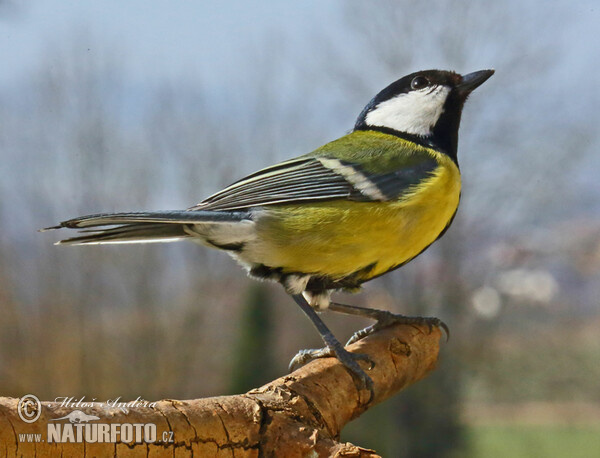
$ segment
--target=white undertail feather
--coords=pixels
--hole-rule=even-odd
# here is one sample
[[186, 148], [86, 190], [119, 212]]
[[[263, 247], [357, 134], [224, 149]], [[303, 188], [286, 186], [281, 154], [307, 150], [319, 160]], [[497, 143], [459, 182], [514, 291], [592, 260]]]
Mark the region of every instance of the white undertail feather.
[[256, 226], [254, 221], [247, 220], [237, 222], [229, 223], [202, 223], [184, 226], [184, 231], [193, 238], [207, 239], [212, 243], [219, 245], [240, 244], [244, 244], [255, 240], [256, 236]]
[[307, 291], [305, 291], [302, 293], [304, 297], [311, 306], [319, 311], [323, 311], [330, 307], [331, 299], [331, 292], [333, 291], [329, 290], [318, 294]]
[[398, 131], [421, 136], [430, 135], [433, 127], [437, 122], [443, 111], [444, 104], [450, 91], [447, 86], [437, 86], [433, 89], [429, 87], [404, 93], [381, 103], [368, 113], [365, 119], [366, 125], [385, 127]]
[[283, 282], [283, 286], [289, 294], [301, 294], [305, 289], [310, 278], [310, 275], [289, 275], [285, 277]]

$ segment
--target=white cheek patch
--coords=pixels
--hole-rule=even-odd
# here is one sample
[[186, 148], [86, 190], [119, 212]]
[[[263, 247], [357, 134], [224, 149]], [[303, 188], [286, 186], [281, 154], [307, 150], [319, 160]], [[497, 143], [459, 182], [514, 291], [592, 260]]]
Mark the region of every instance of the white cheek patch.
[[416, 135], [425, 136], [429, 135], [443, 112], [443, 108], [450, 89], [444, 86], [438, 86], [434, 89], [427, 88], [402, 94], [381, 103], [368, 113], [365, 119], [366, 125], [391, 128], [398, 131]]

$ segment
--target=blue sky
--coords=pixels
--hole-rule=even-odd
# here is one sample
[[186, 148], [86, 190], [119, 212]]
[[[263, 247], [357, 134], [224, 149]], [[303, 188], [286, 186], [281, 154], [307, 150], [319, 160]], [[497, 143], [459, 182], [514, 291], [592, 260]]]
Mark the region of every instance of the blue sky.
[[[192, 83], [200, 79], [208, 85], [234, 84], [240, 78], [236, 73], [240, 62], [247, 58], [248, 51], [258, 49], [273, 40], [285, 41], [286, 55], [298, 55], [298, 65], [302, 66], [302, 59], [309, 59], [315, 36], [321, 35], [346, 46], [345, 53], [351, 53], [353, 48], [352, 37], [342, 23], [339, 0], [324, 1], [312, 0], [292, 1], [265, 0], [258, 2], [235, 0], [212, 2], [149, 0], [112, 0], [92, 1], [70, 0], [5, 0], [16, 7], [0, 9], [0, 57], [4, 70], [0, 74], [0, 85], [18, 82], [39, 70], [38, 62], [50, 51], [70, 47], [79, 52], [110, 51], [121, 55], [126, 64], [124, 69], [132, 83], [174, 82]], [[532, 32], [532, 39], [547, 42], [549, 47], [562, 46], [564, 63], [558, 76], [567, 80], [575, 75], [585, 75], [587, 85], [600, 84], [600, 49], [598, 35], [600, 27], [600, 9], [594, 0], [545, 2], [537, 1], [515, 2], [514, 15], [522, 18], [524, 28], [532, 23], [526, 18], [536, 16], [546, 10], [566, 10], [570, 16], [561, 30], [540, 27]], [[435, 61], [424, 57], [414, 63], [423, 66], [435, 65]], [[589, 95], [597, 102], [597, 90]], [[351, 5], [354, 0], [345, 0]], [[469, 68], [458, 71], [476, 70]]]
[[[106, 48], [121, 54], [127, 63], [125, 69], [133, 82], [187, 81], [192, 82], [200, 77], [208, 84], [219, 84], [228, 79], [233, 79], [239, 61], [244, 59], [249, 50], [259, 48], [273, 38], [284, 40], [287, 54], [298, 53], [300, 59], [306, 58], [315, 41], [310, 41], [315, 32], [347, 44], [347, 52], [352, 51], [352, 38], [340, 23], [340, 0], [321, 1], [315, 0], [289, 1], [265, 0], [258, 2], [235, 0], [208, 2], [153, 0], [112, 0], [92, 1], [70, 0], [7, 0], [16, 7], [0, 9], [0, 61], [5, 69], [0, 74], [0, 84], [17, 82], [38, 70], [37, 64], [49, 50], [70, 46], [82, 52], [93, 52], [99, 48]], [[598, 84], [600, 53], [598, 33], [600, 26], [600, 9], [594, 0], [545, 2], [537, 1], [515, 2], [514, 14], [522, 17], [526, 28], [528, 15], [535, 15], [545, 10], [565, 8], [571, 15], [564, 30], [542, 29], [533, 32], [553, 47], [552, 36], [564, 46], [562, 77], [586, 74], [589, 83]], [[430, 64], [425, 58], [423, 65]]]
[[287, 41], [299, 43], [294, 38], [302, 35], [302, 31], [323, 24], [330, 26], [335, 22], [336, 2], [321, 2], [314, 0], [298, 2], [229, 0], [222, 2], [204, 2], [155, 0], [151, 1], [137, 0], [120, 1], [116, 0], [90, 1], [64, 0], [33, 0], [21, 3], [0, 20], [0, 35], [4, 45], [0, 47], [0, 61], [5, 63], [5, 71], [0, 73], [0, 83], [18, 80], [36, 69], [36, 64], [46, 51], [53, 46], [67, 43], [77, 37], [79, 42], [72, 45], [83, 49], [104, 46], [123, 51], [132, 78], [152, 80], [177, 79], [203, 72], [205, 77], [222, 78], [249, 46], [262, 44], [270, 32], [284, 30]]
[[[232, 0], [209, 2], [150, 0], [26, 0], [8, 0], [15, 7], [0, 9], [0, 59], [4, 71], [0, 72], [0, 90], [18, 100], [22, 81], [36, 77], [44, 66], [40, 62], [56, 54], [57, 50], [81, 55], [91, 53], [114, 55], [119, 59], [119, 76], [133, 95], [139, 86], [143, 95], [145, 85], [183, 85], [201, 90], [217, 99], [223, 90], [254, 91], [256, 86], [245, 81], [244, 70], [255, 64], [250, 59], [261, 58], [260, 49], [282, 42], [283, 60], [296, 71], [304, 67], [312, 69], [303, 78], [311, 83], [311, 92], [304, 96], [314, 100], [320, 97], [338, 104], [335, 109], [344, 115], [338, 125], [332, 117], [330, 123], [336, 126], [331, 135], [340, 135], [344, 127], [349, 128], [360, 108], [375, 92], [400, 74], [382, 74], [369, 67], [367, 60], [373, 50], [355, 48], [356, 43], [340, 12], [341, 3], [350, 4], [365, 0], [297, 1], [265, 0], [259, 2]], [[514, 79], [510, 68], [498, 68], [493, 81], [499, 87], [524, 85], [525, 96], [531, 96], [531, 101], [524, 99], [522, 105], [532, 106], [529, 121], [547, 122], [549, 130], [559, 125], [573, 125], [597, 115], [600, 98], [600, 49], [598, 35], [600, 28], [600, 8], [595, 0], [553, 2], [504, 0], [510, 7], [511, 20], [517, 20], [528, 33], [524, 36], [546, 48], [550, 59], [561, 59], [550, 75], [536, 70], [536, 60], [545, 56], [524, 56], [531, 61], [531, 71]], [[344, 71], [352, 78], [359, 75], [368, 81], [368, 88], [358, 100], [343, 106], [345, 94], [328, 76], [326, 66], [314, 61], [312, 50], [320, 44], [319, 40], [334, 44], [340, 52], [334, 58], [347, 61]], [[479, 48], [461, 71], [470, 71], [497, 64], [494, 53], [514, 54], [516, 60], [523, 57], [521, 49], [509, 40], [490, 42], [488, 47]], [[421, 53], [415, 48], [413, 63], [399, 66], [406, 72], [439, 64], [434, 53]], [[559, 22], [547, 27], [537, 19], [549, 11], [561, 14]], [[590, 187], [598, 187], [594, 166], [581, 170]], [[488, 109], [487, 113], [502, 112], [501, 105], [514, 103], [513, 99], [495, 98], [496, 110]], [[431, 2], [432, 13], [442, 3]], [[273, 91], [273, 97], [283, 97], [283, 91]], [[426, 27], [428, 22], [424, 18], [419, 26]], [[407, 43], [398, 43], [398, 48], [406, 48]], [[502, 18], [498, 18], [498, 27], [502, 29]], [[511, 113], [508, 105], [503, 112]], [[453, 11], [465, 15], [468, 11]], [[543, 105], [534, 107], [532, 101]], [[134, 103], [141, 101], [133, 96]]]

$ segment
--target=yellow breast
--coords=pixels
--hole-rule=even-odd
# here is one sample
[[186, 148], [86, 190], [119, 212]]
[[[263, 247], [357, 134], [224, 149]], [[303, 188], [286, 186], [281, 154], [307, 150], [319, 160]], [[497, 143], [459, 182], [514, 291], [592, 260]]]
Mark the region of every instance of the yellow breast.
[[247, 260], [273, 267], [281, 267], [284, 272], [296, 272], [323, 275], [336, 279], [341, 279], [369, 266], [361, 281], [377, 276], [415, 257], [434, 241], [450, 222], [458, 206], [461, 186], [460, 173], [453, 161], [445, 155], [427, 150], [440, 163], [432, 176], [412, 189], [399, 200], [387, 202], [370, 202], [336, 201], [297, 205], [290, 205], [269, 208], [269, 213], [257, 222], [258, 243]]

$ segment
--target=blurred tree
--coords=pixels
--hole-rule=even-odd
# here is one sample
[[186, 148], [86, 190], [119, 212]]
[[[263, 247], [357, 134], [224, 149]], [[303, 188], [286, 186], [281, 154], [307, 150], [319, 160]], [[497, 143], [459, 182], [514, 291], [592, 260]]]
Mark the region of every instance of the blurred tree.
[[[200, 328], [205, 310], [202, 298], [206, 298], [213, 311], [235, 312], [231, 296], [207, 293], [220, 288], [228, 280], [230, 260], [189, 245], [181, 250], [158, 246], [106, 247], [99, 249], [63, 249], [52, 246], [47, 235], [40, 235], [35, 230], [73, 215], [115, 210], [157, 208], [156, 202], [167, 197], [177, 200], [178, 182], [173, 178], [193, 170], [202, 175], [202, 159], [213, 165], [225, 150], [234, 151], [233, 140], [227, 143], [217, 120], [205, 116], [201, 99], [189, 110], [189, 93], [184, 89], [168, 91], [147, 87], [142, 90], [146, 104], [138, 104], [139, 94], [126, 87], [122, 57], [99, 46], [92, 52], [78, 45], [89, 40], [78, 36], [68, 47], [53, 46], [32, 78], [20, 83], [18, 93], [2, 92], [0, 139], [5, 168], [0, 186], [9, 205], [0, 207], [2, 229], [0, 267], [2, 292], [13, 292], [5, 302], [5, 325], [14, 331], [4, 333], [0, 350], [0, 370], [9, 369], [22, 375], [10, 383], [5, 377], [4, 393], [16, 396], [29, 391], [48, 398], [65, 394], [102, 398], [143, 396], [148, 399], [199, 395], [199, 386], [190, 386], [201, 353], [206, 353], [208, 366], [224, 355], [202, 350], [217, 333], [214, 327]], [[223, 385], [224, 371], [210, 371], [202, 377], [205, 394]], [[165, 154], [179, 155], [183, 149], [194, 162], [164, 161]], [[188, 200], [169, 204], [184, 208], [195, 201]], [[218, 179], [220, 170], [205, 179]], [[224, 329], [231, 320], [221, 319]], [[196, 185], [198, 201], [202, 193]], [[184, 105], [184, 113], [175, 112]]]
[[243, 393], [251, 389], [262, 385], [275, 377], [274, 363], [273, 359], [274, 329], [273, 317], [274, 313], [274, 304], [265, 285], [261, 283], [252, 283], [247, 290], [244, 307], [241, 314], [239, 329], [231, 360], [233, 364], [231, 378], [230, 393]]
[[[302, 35], [304, 55], [286, 49], [285, 28], [262, 43], [251, 43], [239, 59], [232, 59], [232, 73], [240, 76], [237, 84], [208, 88], [199, 77], [190, 88], [181, 82], [154, 87], [144, 79], [128, 81], [127, 59], [118, 53], [127, 46], [81, 45], [90, 42], [75, 34], [66, 42], [50, 41], [46, 56], [30, 77], [0, 88], [0, 196], [0, 298], [3, 321], [0, 327], [0, 381], [2, 393], [17, 396], [30, 391], [47, 398], [68, 395], [180, 398], [220, 393], [229, 383], [230, 358], [246, 281], [236, 265], [220, 253], [190, 245], [64, 249], [51, 246], [51, 237], [34, 230], [78, 214], [105, 211], [185, 207], [258, 167], [299, 154], [343, 133], [376, 89], [417, 68], [440, 67], [468, 71], [494, 65], [498, 72], [467, 104], [459, 149], [464, 181], [463, 201], [453, 228], [428, 253], [402, 269], [366, 286], [368, 293], [354, 300], [403, 313], [438, 315], [448, 323], [453, 333], [439, 371], [426, 383], [381, 406], [378, 418], [365, 417], [353, 428], [371, 436], [370, 445], [388, 456], [446, 456], [463, 443], [459, 415], [465, 395], [464, 377], [482, 372], [491, 357], [485, 347], [500, 323], [518, 322], [520, 303], [510, 307], [511, 321], [503, 304], [499, 318], [485, 322], [471, 310], [469, 293], [492, 279], [498, 267], [484, 255], [500, 233], [527, 234], [527, 225], [551, 221], [588, 203], [597, 207], [597, 188], [577, 186], [577, 173], [598, 169], [579, 166], [583, 156], [596, 157], [595, 117], [583, 106], [575, 119], [568, 107], [577, 94], [595, 95], [576, 88], [593, 87], [593, 72], [572, 76], [572, 66], [557, 75], [554, 71], [566, 54], [576, 60], [576, 46], [561, 47], [572, 6], [567, 10], [508, 0], [491, 3], [454, 0], [446, 2], [349, 0], [342, 5], [343, 24], [327, 24], [327, 36], [314, 45]], [[299, 347], [321, 344], [316, 333], [287, 298], [282, 299], [278, 322], [278, 349], [286, 359]], [[356, 321], [331, 317], [337, 335], [357, 329]], [[252, 316], [246, 324], [257, 330], [260, 314]], [[558, 242], [550, 242], [555, 249], [554, 262], [561, 256]], [[330, 85], [318, 87], [326, 74], [331, 74]], [[542, 248], [547, 244], [537, 232], [533, 238]], [[532, 324], [532, 311], [521, 329]], [[203, 70], [214, 71], [210, 61]]]
[[[490, 267], [480, 260], [467, 256], [467, 248], [514, 225], [515, 206], [519, 206], [518, 217], [525, 219], [540, 204], [525, 198], [520, 187], [506, 188], [507, 181], [539, 186], [529, 178], [548, 166], [548, 153], [554, 154], [553, 163], [569, 152], [549, 147], [559, 139], [543, 129], [545, 154], [533, 154], [527, 164], [523, 164], [521, 149], [513, 143], [528, 142], [532, 130], [542, 127], [532, 124], [530, 110], [520, 102], [528, 91], [534, 91], [535, 81], [530, 74], [555, 68], [559, 59], [557, 51], [549, 51], [548, 44], [528, 39], [540, 27], [547, 27], [548, 23], [560, 24], [566, 18], [556, 10], [540, 15], [539, 9], [523, 10], [521, 18], [512, 14], [515, 3], [510, 0], [488, 4], [457, 0], [433, 2], [381, 0], [370, 4], [354, 1], [345, 3], [346, 21], [355, 32], [352, 36], [367, 74], [354, 71], [356, 61], [350, 51], [345, 64], [343, 59], [326, 59], [337, 84], [350, 94], [369, 93], [373, 78], [389, 82], [411, 71], [432, 67], [453, 69], [466, 72], [488, 67], [500, 69], [480, 97], [476, 96], [466, 104], [465, 116], [468, 133], [463, 129], [459, 146], [459, 160], [463, 165], [464, 191], [460, 209], [451, 229], [424, 257], [406, 267], [375, 282], [374, 288], [383, 288], [389, 295], [388, 307], [400, 313], [439, 316], [449, 324], [453, 336], [448, 346], [452, 361], [444, 359], [439, 370], [425, 382], [390, 401], [394, 406], [382, 412], [397, 429], [391, 436], [397, 439], [388, 444], [387, 452], [392, 456], [417, 457], [443, 457], [465, 452], [465, 430], [460, 418], [465, 394], [466, 358], [473, 353], [469, 348], [482, 345], [490, 337], [477, 332], [469, 293]], [[378, 436], [378, 423], [361, 418], [361, 428], [371, 428], [373, 438]], [[478, 113], [483, 103], [493, 118], [475, 117], [469, 113]], [[476, 161], [463, 153], [470, 150], [477, 151]], [[340, 55], [333, 44], [329, 55]], [[506, 136], [498, 139], [498, 132]]]

